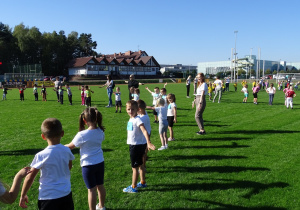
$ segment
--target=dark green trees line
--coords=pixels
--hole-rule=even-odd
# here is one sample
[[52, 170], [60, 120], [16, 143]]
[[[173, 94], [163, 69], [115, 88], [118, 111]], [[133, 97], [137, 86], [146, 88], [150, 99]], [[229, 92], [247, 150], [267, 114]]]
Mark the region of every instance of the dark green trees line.
[[95, 50], [97, 46], [97, 42], [92, 40], [92, 34], [81, 33], [79, 36], [77, 32], [73, 31], [68, 35], [66, 36], [64, 31], [58, 31], [60, 32], [53, 31], [52, 33], [48, 32], [41, 33], [38, 28], [34, 27], [29, 28], [25, 27], [23, 23], [15, 26], [13, 30], [7, 25], [0, 22], [0, 62], [3, 62], [0, 66], [0, 75], [7, 73], [11, 73], [14, 66], [28, 65], [33, 64], [41, 64], [44, 75], [49, 75], [53, 76], [58, 75], [67, 75], [67, 71], [66, 66], [69, 61], [74, 58], [88, 56], [99, 56]]

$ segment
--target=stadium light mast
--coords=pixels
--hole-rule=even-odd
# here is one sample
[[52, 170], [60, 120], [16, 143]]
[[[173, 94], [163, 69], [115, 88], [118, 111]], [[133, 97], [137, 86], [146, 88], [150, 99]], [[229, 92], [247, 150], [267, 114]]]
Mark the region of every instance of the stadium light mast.
[[238, 31], [234, 31], [235, 37], [235, 51], [234, 56], [235, 56], [234, 71], [234, 82], [236, 82], [236, 62], [237, 61], [236, 54], [237, 56], [236, 49], [236, 45], [237, 35]]

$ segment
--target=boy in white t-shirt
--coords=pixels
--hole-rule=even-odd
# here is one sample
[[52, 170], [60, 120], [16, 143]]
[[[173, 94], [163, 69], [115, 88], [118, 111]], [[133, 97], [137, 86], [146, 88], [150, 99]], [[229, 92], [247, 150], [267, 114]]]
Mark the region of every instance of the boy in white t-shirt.
[[44, 150], [36, 154], [31, 164], [31, 170], [25, 179], [22, 189], [19, 205], [23, 208], [27, 208], [28, 199], [27, 194], [37, 174], [41, 170], [39, 182], [40, 184], [39, 188], [38, 205], [38, 209], [56, 209], [73, 210], [74, 206], [72, 196], [70, 178], [70, 170], [72, 167], [72, 161], [74, 157], [69, 148], [61, 144], [60, 141], [64, 134], [60, 121], [54, 118], [47, 118], [42, 124], [41, 128], [42, 134], [41, 133], [42, 139], [47, 141], [48, 145]]
[[[137, 102], [138, 104], [138, 115], [144, 124], [146, 130], [147, 130], [149, 137], [150, 139], [151, 133], [151, 128], [150, 119], [145, 109], [146, 109], [146, 103], [142, 100], [139, 99]], [[148, 153], [148, 151], [146, 148], [143, 160], [143, 164], [146, 169], [147, 151]]]
[[[145, 169], [143, 165], [143, 159], [146, 148], [150, 149], [155, 150], [155, 147], [150, 141], [148, 133], [141, 119], [137, 116], [138, 108], [138, 102], [131, 100], [126, 103], [126, 110], [130, 118], [127, 125], [127, 143], [129, 146], [130, 156], [133, 175], [132, 176], [132, 185], [128, 186], [128, 187], [123, 189], [123, 192], [132, 193], [136, 193], [138, 192], [137, 188], [142, 187], [146, 187], [145, 174]], [[141, 182], [137, 183], [138, 175], [140, 175]]]
[[115, 93], [115, 106], [116, 110], [115, 113], [116, 113], [118, 112], [118, 108], [119, 106], [119, 113], [121, 113], [122, 102], [121, 101], [121, 96], [120, 87], [116, 87], [116, 92], [113, 92], [114, 95]]
[[[153, 107], [156, 106], [157, 100], [160, 99], [161, 95], [160, 92], [159, 87], [155, 87], [154, 90], [154, 92], [153, 92], [147, 87], [146, 86], [146, 90], [148, 90], [149, 94], [150, 92], [153, 98]], [[153, 114], [155, 119], [154, 123], [158, 123], [158, 118], [157, 114], [158, 115], [156, 111], [154, 110], [153, 109]]]

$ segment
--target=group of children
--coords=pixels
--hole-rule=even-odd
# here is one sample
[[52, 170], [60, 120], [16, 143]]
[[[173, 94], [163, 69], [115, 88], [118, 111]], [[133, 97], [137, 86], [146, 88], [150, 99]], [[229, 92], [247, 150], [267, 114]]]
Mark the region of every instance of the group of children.
[[[102, 124], [102, 115], [96, 108], [88, 107], [80, 114], [79, 131], [70, 143], [64, 146], [60, 142], [64, 134], [60, 120], [53, 118], [49, 118], [44, 121], [41, 126], [41, 136], [43, 140], [47, 141], [48, 146], [43, 150], [36, 154], [30, 166], [30, 170], [27, 168], [20, 171], [18, 176], [17, 183], [20, 189], [21, 180], [25, 177], [21, 193], [19, 204], [22, 208], [27, 208], [28, 198], [27, 194], [33, 183], [36, 176], [40, 171], [38, 205], [38, 209], [63, 209], [68, 210], [74, 209], [74, 205], [71, 190], [70, 171], [72, 167], [72, 162], [75, 157], [70, 151], [76, 147], [80, 147], [80, 164], [82, 168], [82, 173], [83, 179], [88, 190], [88, 201], [89, 209], [105, 209], [104, 202], [105, 204], [106, 191], [104, 187], [104, 162], [102, 146], [105, 128]], [[176, 116], [175, 94], [170, 94], [166, 95], [166, 89], [162, 87], [161, 94], [157, 86], [152, 93], [147, 87], [146, 89], [150, 92], [155, 100], [155, 107], [147, 106], [143, 100], [129, 100], [126, 104], [126, 111], [130, 118], [127, 124], [127, 144], [129, 145], [132, 173], [132, 184], [122, 190], [123, 192], [132, 193], [138, 192], [138, 188], [143, 188], [147, 187], [145, 176], [146, 168], [147, 150], [155, 150], [155, 146], [150, 141], [151, 130], [150, 119], [145, 109], [150, 109], [154, 111], [155, 120], [159, 122], [159, 132], [162, 144], [158, 150], [168, 149], [168, 141], [174, 140], [173, 129], [172, 131], [173, 123], [177, 121]], [[170, 131], [170, 137], [168, 140], [166, 135], [168, 127]], [[121, 91], [119, 87], [115, 91], [116, 96]], [[5, 195], [1, 191], [1, 184], [0, 187], [0, 198]], [[15, 189], [15, 193], [18, 194], [19, 189]], [[137, 181], [140, 175], [140, 182]], [[17, 196], [13, 196], [15, 201]], [[97, 205], [97, 196], [99, 202]]]
[[[285, 95], [285, 105], [288, 109], [290, 106], [292, 110], [293, 108], [293, 97], [297, 96], [296, 95], [296, 93], [294, 91], [294, 87], [287, 82], [285, 89], [283, 89], [283, 91]], [[275, 88], [273, 83], [270, 83], [270, 85], [267, 81], [267, 84], [264, 84], [264, 87], [266, 87], [266, 91], [269, 95], [269, 105], [273, 105], [273, 99], [276, 92], [276, 88]], [[252, 82], [253, 102], [253, 103], [257, 105], [257, 95], [261, 89], [261, 83], [259, 80], [258, 82], [254, 81]], [[249, 95], [248, 89], [248, 85], [246, 81], [244, 79], [241, 84], [242, 84], [243, 87], [241, 91], [242, 92], [244, 93], [243, 103], [246, 103]], [[281, 90], [280, 85], [278, 86], [278, 90]]]

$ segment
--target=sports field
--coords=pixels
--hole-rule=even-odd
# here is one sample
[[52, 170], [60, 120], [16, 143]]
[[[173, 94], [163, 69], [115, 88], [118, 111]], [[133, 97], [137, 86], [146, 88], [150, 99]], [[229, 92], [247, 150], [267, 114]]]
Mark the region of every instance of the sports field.
[[[250, 96], [247, 104], [242, 103], [243, 96], [240, 83], [236, 93], [231, 83], [230, 92], [224, 93], [220, 104], [208, 101], [204, 115], [204, 124], [207, 134], [202, 136], [196, 135], [198, 128], [194, 119], [195, 110], [191, 106], [193, 98], [186, 98], [186, 91], [185, 84], [179, 84], [169, 83], [166, 87], [168, 93], [175, 93], [178, 110], [178, 123], [174, 125], [174, 135], [176, 140], [169, 143], [169, 149], [161, 151], [150, 151], [147, 166], [146, 180], [149, 187], [140, 190], [137, 194], [127, 194], [122, 192], [123, 188], [131, 184], [131, 170], [128, 147], [126, 143], [126, 125], [129, 118], [124, 106], [128, 98], [127, 85], [120, 85], [122, 96], [123, 109], [121, 113], [115, 113], [115, 108], [104, 108], [108, 103], [106, 90], [97, 86], [90, 86], [95, 92], [92, 96], [92, 106], [96, 106], [103, 115], [103, 123], [106, 128], [103, 146], [105, 162], [105, 185], [107, 193], [105, 205], [107, 209], [262, 209], [300, 209], [300, 143], [299, 139], [300, 117], [300, 94], [294, 98], [294, 110], [288, 109], [284, 106], [284, 93], [279, 91], [275, 94], [273, 107], [268, 105], [268, 94], [264, 91], [258, 92], [258, 106], [252, 103], [253, 97], [249, 88]], [[81, 106], [80, 92], [77, 87], [72, 87], [74, 105], [70, 106], [65, 93], [63, 106], [57, 102], [55, 92], [48, 88], [48, 102], [41, 102], [41, 95], [38, 102], [33, 99], [32, 88], [25, 89], [25, 102], [20, 102], [18, 90], [14, 89], [8, 92], [6, 101], [0, 101], [0, 159], [0, 177], [2, 181], [10, 185], [16, 172], [23, 167], [29, 165], [33, 159], [35, 154], [47, 146], [46, 141], [42, 140], [40, 128], [42, 121], [49, 117], [58, 118], [62, 123], [65, 134], [60, 143], [65, 144], [70, 142], [78, 131], [78, 121], [79, 115], [85, 107]], [[79, 149], [74, 149], [75, 158], [71, 172], [71, 182], [75, 209], [80, 210], [88, 209], [87, 198], [87, 191], [81, 175]], [[28, 194], [29, 200], [29, 209], [37, 209], [38, 181], [38, 176]], [[152, 97], [145, 89], [146, 85], [153, 90], [154, 86], [163, 87], [163, 84], [140, 85], [141, 97], [149, 106], [152, 102]], [[158, 133], [158, 124], [152, 124], [151, 140], [158, 149], [161, 145]], [[12, 205], [1, 205], [2, 209], [18, 209], [18, 200]], [[152, 111], [148, 111], [152, 123], [154, 122]]]

